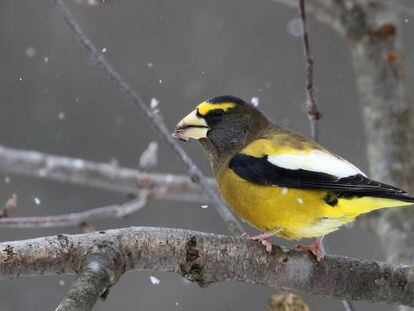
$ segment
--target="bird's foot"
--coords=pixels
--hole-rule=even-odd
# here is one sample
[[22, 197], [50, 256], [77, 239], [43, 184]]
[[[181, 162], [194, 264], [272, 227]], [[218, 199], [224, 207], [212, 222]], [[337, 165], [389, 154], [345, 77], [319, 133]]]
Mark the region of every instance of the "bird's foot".
[[324, 257], [324, 254], [321, 248], [321, 240], [317, 240], [317, 241], [308, 246], [306, 246], [302, 244], [299, 244], [293, 249], [304, 252], [308, 252], [315, 256], [317, 262], [321, 262]]
[[272, 249], [272, 245], [271, 238], [274, 234], [274, 232], [266, 232], [256, 236], [252, 236], [247, 233], [243, 233], [241, 236], [241, 237], [246, 239], [247, 240], [255, 241], [259, 241], [264, 245], [267, 252], [270, 253], [271, 253]]

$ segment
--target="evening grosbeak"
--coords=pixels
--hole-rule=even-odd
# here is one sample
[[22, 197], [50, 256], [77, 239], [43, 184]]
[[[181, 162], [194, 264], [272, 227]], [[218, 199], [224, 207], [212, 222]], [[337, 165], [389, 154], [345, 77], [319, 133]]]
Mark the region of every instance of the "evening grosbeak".
[[319, 261], [322, 257], [320, 242], [323, 236], [354, 220], [359, 215], [382, 208], [408, 205], [414, 203], [414, 197], [408, 196], [406, 192], [397, 188], [371, 179], [355, 166], [311, 140], [292, 131], [272, 123], [254, 106], [238, 98], [231, 96], [219, 96], [205, 101], [178, 123], [172, 136], [187, 142], [191, 138], [199, 140], [210, 162], [221, 193], [224, 199], [236, 215], [264, 233], [255, 237], [246, 236], [250, 239], [259, 240], [271, 251], [270, 238], [274, 235], [289, 239], [296, 239], [317, 237], [317, 241], [308, 247], [301, 246], [303, 250], [311, 251]]

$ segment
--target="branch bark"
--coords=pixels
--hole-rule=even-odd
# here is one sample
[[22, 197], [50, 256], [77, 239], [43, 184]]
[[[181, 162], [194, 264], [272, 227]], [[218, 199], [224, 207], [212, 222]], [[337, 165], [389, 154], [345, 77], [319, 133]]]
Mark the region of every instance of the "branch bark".
[[239, 281], [264, 285], [274, 288], [288, 288], [325, 296], [358, 300], [368, 300], [374, 302], [414, 305], [414, 268], [405, 266], [392, 266], [386, 263], [370, 262], [352, 258], [328, 256], [319, 264], [308, 254], [275, 246], [270, 255], [258, 243], [232, 237], [179, 229], [130, 227], [131, 228], [109, 230], [79, 235], [61, 235], [27, 240], [0, 243], [0, 279], [8, 279], [26, 276], [34, 276], [77, 272], [77, 268], [94, 245], [105, 243], [115, 248], [121, 260], [118, 264], [128, 270], [151, 270], [177, 272], [189, 280], [195, 282], [204, 287], [214, 283], [228, 281]]

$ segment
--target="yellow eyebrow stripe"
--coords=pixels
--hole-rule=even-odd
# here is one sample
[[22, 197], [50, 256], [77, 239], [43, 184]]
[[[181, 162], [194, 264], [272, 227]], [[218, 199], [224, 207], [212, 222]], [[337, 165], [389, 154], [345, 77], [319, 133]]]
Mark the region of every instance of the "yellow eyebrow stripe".
[[227, 110], [236, 106], [236, 104], [235, 103], [227, 102], [218, 104], [216, 103], [214, 104], [206, 102], [203, 102], [197, 107], [198, 111], [199, 114], [204, 116], [205, 115], [209, 113], [210, 111], [218, 109], [222, 109], [223, 111], [227, 111]]

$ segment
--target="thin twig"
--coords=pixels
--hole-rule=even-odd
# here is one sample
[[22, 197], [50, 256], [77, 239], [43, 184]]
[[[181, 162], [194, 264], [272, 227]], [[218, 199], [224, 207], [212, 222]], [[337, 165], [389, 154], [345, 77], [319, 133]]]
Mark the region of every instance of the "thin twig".
[[54, 0], [54, 2], [61, 13], [72, 32], [81, 44], [89, 53], [91, 57], [97, 64], [107, 75], [111, 81], [112, 81], [134, 106], [136, 106], [151, 123], [161, 136], [174, 151], [185, 165], [193, 181], [198, 183], [215, 204], [218, 211], [232, 234], [236, 235], [240, 235], [242, 231], [242, 227], [236, 218], [229, 210], [226, 205], [218, 194], [210, 185], [208, 181], [200, 170], [172, 136], [160, 117], [157, 113], [154, 113], [141, 97], [126, 82], [106, 59], [104, 55], [100, 52], [86, 36], [78, 24], [73, 18], [71, 14], [63, 0]]
[[111, 205], [103, 207], [95, 208], [80, 212], [60, 215], [50, 216], [26, 217], [12, 217], [0, 218], [0, 228], [46, 228], [53, 227], [76, 226], [84, 222], [106, 219], [121, 218], [125, 217], [139, 210], [145, 206], [147, 202], [149, 191], [147, 190], [141, 190], [138, 198], [123, 204]]
[[307, 27], [305, 8], [304, 0], [298, 0], [299, 6], [298, 4], [301, 23], [302, 31], [303, 43], [305, 62], [306, 81], [305, 85], [306, 95], [306, 109], [310, 124], [311, 136], [316, 142], [318, 135], [318, 125], [317, 121], [321, 118], [321, 114], [318, 109], [316, 104], [313, 75], [313, 68], [314, 60], [310, 52], [310, 48], [308, 34], [308, 25]]
[[189, 280], [204, 286], [219, 282], [235, 281], [259, 284], [278, 289], [283, 288], [294, 289], [313, 294], [341, 298], [396, 304], [414, 305], [414, 268], [410, 267], [337, 256], [326, 256], [323, 261], [318, 263], [312, 256], [303, 252], [289, 250], [274, 245], [271, 255], [257, 242], [232, 237], [179, 229], [131, 227], [77, 235], [60, 235], [21, 241], [0, 242], [0, 279], [5, 279], [46, 274], [72, 274], [92, 246], [107, 243], [114, 246], [119, 253], [122, 260], [119, 264], [129, 270], [147, 270], [177, 272]]

